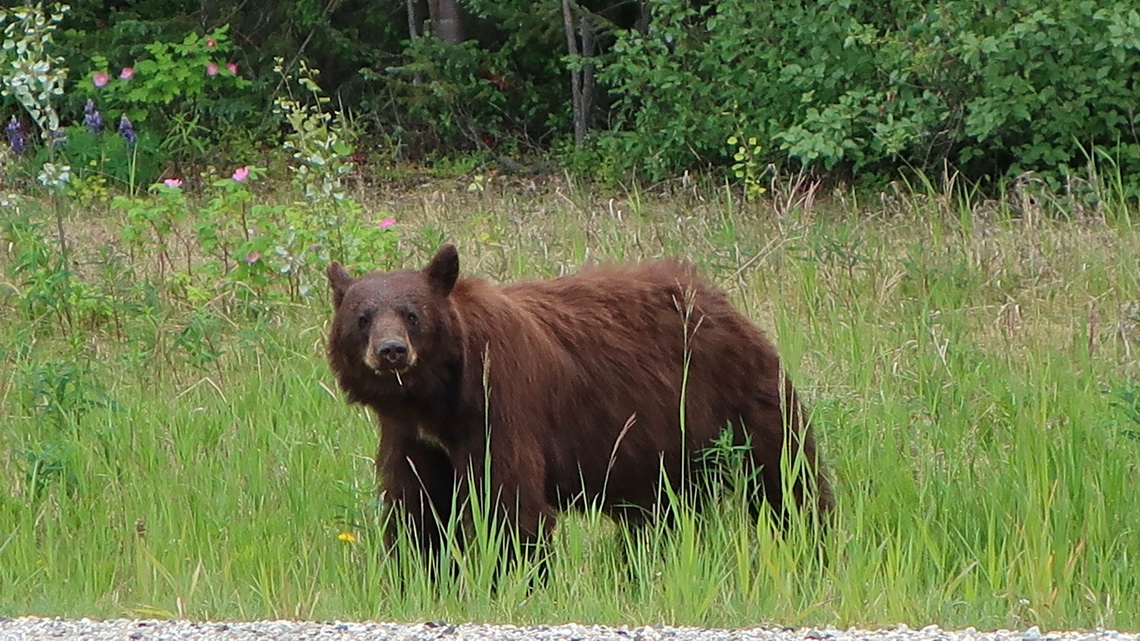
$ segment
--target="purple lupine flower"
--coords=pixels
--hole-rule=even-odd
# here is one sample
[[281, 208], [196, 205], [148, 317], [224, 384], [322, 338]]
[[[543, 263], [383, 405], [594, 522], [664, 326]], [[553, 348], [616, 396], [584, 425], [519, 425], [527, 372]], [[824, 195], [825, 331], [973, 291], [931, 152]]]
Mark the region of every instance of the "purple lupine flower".
[[128, 145], [133, 145], [137, 143], [137, 134], [135, 131], [134, 126], [126, 115], [122, 115], [118, 129], [119, 135], [126, 140]]
[[97, 134], [102, 132], [104, 126], [100, 112], [97, 109], [93, 99], [87, 99], [84, 111], [85, 116], [84, 121], [89, 130]]
[[67, 141], [66, 128], [60, 128], [55, 130], [50, 131], [48, 135], [51, 142], [51, 146], [54, 148], [58, 148], [66, 145]]
[[25, 150], [27, 146], [27, 137], [22, 124], [15, 116], [12, 117], [6, 128], [7, 135], [10, 147], [15, 154], [22, 154]]

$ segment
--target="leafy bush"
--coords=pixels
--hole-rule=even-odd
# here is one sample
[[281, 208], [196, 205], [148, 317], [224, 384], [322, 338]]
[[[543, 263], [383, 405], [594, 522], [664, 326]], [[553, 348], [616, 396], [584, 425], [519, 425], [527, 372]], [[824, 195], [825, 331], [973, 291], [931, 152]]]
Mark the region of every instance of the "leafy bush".
[[233, 101], [232, 95], [248, 87], [250, 82], [240, 76], [238, 65], [229, 59], [228, 25], [224, 25], [203, 36], [195, 32], [188, 33], [180, 42], [157, 41], [144, 45], [144, 57], [128, 60], [124, 67], [112, 66], [106, 57], [98, 55], [92, 57], [93, 69], [88, 75], [89, 82], [81, 82], [79, 95], [86, 96], [111, 113], [125, 115], [139, 127], [156, 133], [161, 137], [160, 150], [177, 160], [201, 161], [212, 152], [221, 131], [239, 122], [248, 123], [247, 107]]
[[1140, 68], [1140, 13], [1131, 2], [1054, 1], [1043, 4], [1022, 0], [993, 6], [968, 0], [949, 4], [942, 20], [955, 36], [949, 47], [950, 64], [960, 68], [969, 86], [960, 105], [954, 105], [962, 120], [959, 153], [960, 162], [975, 162], [996, 154], [1013, 156], [1011, 170], [1073, 166], [1084, 161], [1079, 145], [1116, 148], [1121, 162], [1133, 168], [1140, 159], [1140, 143], [1136, 131], [1140, 87], [1134, 80]]
[[29, 114], [45, 137], [59, 129], [60, 120], [53, 103], [54, 98], [63, 93], [62, 85], [67, 71], [61, 65], [63, 60], [52, 53], [53, 36], [67, 8], [56, 5], [46, 9], [42, 3], [11, 9], [0, 8], [0, 24], [3, 28], [3, 40], [0, 46], [0, 96], [11, 97]]
[[[83, 127], [70, 127], [67, 133], [66, 142], [53, 148], [39, 147], [29, 167], [39, 167], [52, 158], [68, 163], [78, 179], [85, 180], [96, 177], [116, 188], [133, 192], [137, 186], [152, 183], [163, 170], [171, 156], [162, 150], [160, 137], [150, 130], [136, 132], [133, 144], [113, 129], [99, 133]], [[68, 193], [76, 193], [76, 185], [72, 185]]]
[[723, 142], [734, 133], [734, 118], [744, 119], [774, 161], [787, 159], [811, 167], [860, 173], [903, 166], [932, 170], [946, 161], [977, 176], [1029, 170], [1063, 170], [1084, 162], [1082, 147], [1109, 147], [1127, 167], [1140, 164], [1140, 142], [1134, 130], [1140, 86], [1132, 81], [1140, 69], [1140, 15], [1131, 3], [1054, 0], [1044, 3], [1020, 0], [994, 5], [976, 0], [961, 0], [926, 6], [900, 2], [877, 3], [872, 7], [844, 0], [820, 3], [759, 3], [731, 0], [712, 4], [667, 0], [654, 3], [654, 20], [647, 33], [623, 32], [601, 77], [616, 89], [621, 127], [599, 137], [599, 149], [656, 179], [696, 165], [729, 163]]
[[[404, 51], [405, 62], [377, 71], [363, 68], [362, 75], [395, 97], [399, 105], [400, 120], [387, 125], [402, 132], [417, 133], [414, 151], [422, 153], [425, 149], [466, 150], [483, 146], [492, 147], [511, 138], [540, 139], [569, 122], [570, 109], [557, 57], [534, 53], [535, 41], [512, 37], [491, 51], [472, 41], [456, 45], [433, 38], [422, 37], [412, 40]], [[549, 52], [549, 47], [543, 39], [539, 51]]]
[[249, 83], [238, 75], [239, 69], [235, 63], [226, 61], [229, 49], [228, 24], [202, 36], [191, 31], [181, 42], [157, 41], [144, 46], [147, 56], [119, 69], [112, 68], [105, 57], [98, 55], [92, 58], [95, 69], [90, 75], [94, 89], [88, 89], [92, 98], [100, 94], [104, 102], [124, 110], [133, 122], [142, 123], [156, 115], [170, 117], [183, 111], [198, 117], [209, 110], [208, 98], [222, 86], [244, 87]]
[[[110, 207], [121, 215], [116, 238], [80, 267], [65, 245], [62, 219], [56, 209], [56, 236], [48, 227], [49, 208], [25, 205], [25, 199], [4, 195], [0, 214], [0, 243], [10, 256], [0, 297], [27, 320], [57, 324], [62, 331], [80, 327], [112, 330], [122, 338], [135, 323], [171, 311], [186, 318], [173, 343], [199, 367], [210, 365], [221, 354], [209, 339], [218, 314], [240, 312], [251, 317], [272, 317], [285, 301], [295, 301], [324, 290], [322, 269], [331, 259], [371, 267], [391, 267], [395, 261], [399, 235], [393, 218], [374, 219], [348, 192], [342, 179], [351, 168], [352, 134], [343, 127], [344, 115], [316, 85], [316, 70], [301, 63], [299, 78], [279, 67], [287, 96], [277, 100], [286, 150], [292, 153], [292, 202], [263, 201], [249, 185], [266, 174], [262, 167], [242, 166], [223, 176], [203, 171], [206, 182], [200, 202], [183, 190], [184, 180], [175, 176], [110, 197]], [[87, 192], [108, 196], [98, 170], [126, 157], [133, 163], [139, 158], [143, 137], [132, 132], [132, 140], [110, 131], [98, 131], [93, 118], [71, 133], [66, 145], [44, 147], [90, 171], [88, 179], [71, 178], [71, 165], [43, 162], [40, 182], [59, 189], [59, 194], [96, 199]], [[123, 264], [142, 267], [123, 279]]]
[[203, 164], [222, 148], [234, 164], [247, 161], [259, 138], [281, 134], [269, 112], [283, 85], [269, 70], [277, 56], [293, 65], [304, 57], [325, 71], [320, 87], [353, 114], [354, 126], [390, 155], [435, 156], [495, 147], [506, 155], [551, 146], [571, 168], [611, 180], [621, 180], [632, 170], [654, 181], [711, 165], [737, 174], [740, 148], [726, 140], [757, 141], [746, 146], [748, 188], [755, 194], [759, 169], [773, 163], [866, 178], [892, 176], [901, 168], [940, 173], [946, 163], [974, 178], [1011, 176], [1032, 170], [1056, 178], [1100, 155], [1129, 177], [1140, 167], [1135, 104], [1140, 104], [1140, 10], [1125, 0], [1014, 0], [997, 4], [974, 0], [948, 0], [935, 4], [835, 0], [813, 3], [671, 0], [574, 2], [573, 11], [595, 27], [599, 92], [590, 147], [568, 147], [571, 118], [568, 71], [582, 62], [566, 55], [564, 26], [557, 2], [460, 0], [468, 40], [456, 45], [428, 36], [408, 38], [404, 4], [376, 6], [357, 0], [324, 5], [318, 2], [270, 3], [256, 11], [222, 12], [216, 7], [155, 0], [115, 9], [97, 0], [77, 0], [49, 39], [63, 12], [41, 18], [32, 57], [67, 60], [67, 70], [56, 63], [51, 75], [22, 73], [5, 100], [5, 123], [14, 109], [50, 123], [55, 108], [64, 124], [78, 122], [85, 101], [92, 97], [113, 123], [125, 112], [143, 132], [158, 136], [156, 162]]

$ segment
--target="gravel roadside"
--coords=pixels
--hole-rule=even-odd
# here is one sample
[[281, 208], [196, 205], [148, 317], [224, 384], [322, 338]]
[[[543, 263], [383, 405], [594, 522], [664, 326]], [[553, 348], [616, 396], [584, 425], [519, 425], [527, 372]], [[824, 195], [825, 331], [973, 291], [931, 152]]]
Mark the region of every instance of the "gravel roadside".
[[418, 624], [275, 621], [243, 622], [210, 622], [135, 620], [124, 619], [103, 621], [50, 618], [0, 618], [0, 641], [11, 641], [72, 639], [86, 641], [259, 641], [267, 639], [281, 639], [293, 641], [480, 641], [500, 640], [571, 641], [1140, 641], [1140, 635], [1107, 630], [1054, 632], [1042, 633], [1035, 627], [1020, 631], [977, 631], [972, 628], [949, 632], [933, 625], [917, 630], [905, 626], [869, 631], [860, 630], [756, 628], [731, 630], [718, 629], [657, 627], [628, 628], [572, 624], [522, 627], [499, 625], [430, 623]]

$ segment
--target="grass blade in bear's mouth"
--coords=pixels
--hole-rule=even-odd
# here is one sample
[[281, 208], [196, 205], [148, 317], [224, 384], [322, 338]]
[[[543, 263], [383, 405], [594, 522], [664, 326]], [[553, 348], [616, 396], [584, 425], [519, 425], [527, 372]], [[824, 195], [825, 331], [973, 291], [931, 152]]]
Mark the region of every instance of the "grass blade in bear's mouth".
[[395, 369], [389, 370], [374, 368], [372, 370], [375, 376], [382, 376], [389, 372], [393, 373], [399, 385], [402, 386], [404, 385], [402, 380], [401, 373], [406, 372], [408, 368], [400, 369]]

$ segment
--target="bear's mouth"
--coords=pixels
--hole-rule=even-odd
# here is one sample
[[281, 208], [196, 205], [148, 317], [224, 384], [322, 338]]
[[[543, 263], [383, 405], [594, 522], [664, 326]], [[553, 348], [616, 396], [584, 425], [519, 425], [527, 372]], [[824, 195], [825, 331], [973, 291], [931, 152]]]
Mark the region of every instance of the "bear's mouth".
[[385, 369], [373, 368], [373, 374], [379, 377], [390, 373], [395, 376], [397, 383], [401, 386], [405, 385], [402, 379], [402, 374], [404, 374], [408, 371], [409, 367], [406, 367], [398, 369]]

